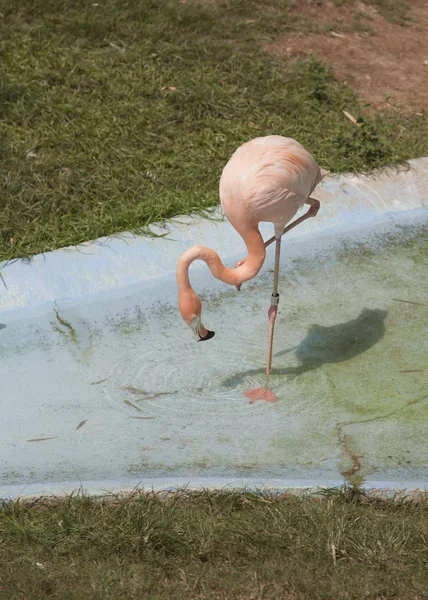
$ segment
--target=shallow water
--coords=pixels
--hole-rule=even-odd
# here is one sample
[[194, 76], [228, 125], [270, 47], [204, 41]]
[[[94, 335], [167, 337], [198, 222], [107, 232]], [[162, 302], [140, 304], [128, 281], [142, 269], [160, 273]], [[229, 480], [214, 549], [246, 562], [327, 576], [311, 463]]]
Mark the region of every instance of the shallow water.
[[428, 219], [403, 215], [357, 232], [325, 235], [309, 241], [284, 242], [280, 281], [281, 300], [276, 329], [271, 385], [280, 402], [249, 404], [242, 391], [263, 385], [267, 337], [267, 311], [271, 290], [273, 255], [270, 251], [264, 271], [239, 292], [213, 282], [205, 268], [193, 270], [192, 281], [204, 300], [204, 323], [216, 331], [216, 338], [204, 344], [196, 343], [180, 320], [175, 305], [175, 281], [169, 280], [105, 301], [92, 301], [80, 306], [61, 306], [40, 316], [17, 320], [0, 319], [0, 375], [2, 383], [2, 419], [0, 427], [0, 478], [3, 484], [158, 477], [245, 477], [318, 480], [362, 477], [367, 480], [428, 482], [428, 340]]

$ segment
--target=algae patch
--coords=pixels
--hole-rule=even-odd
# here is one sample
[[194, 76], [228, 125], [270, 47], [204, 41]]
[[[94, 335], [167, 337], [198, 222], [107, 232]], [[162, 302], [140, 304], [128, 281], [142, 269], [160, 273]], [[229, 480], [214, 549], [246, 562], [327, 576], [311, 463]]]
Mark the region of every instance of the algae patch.
[[58, 309], [54, 308], [54, 311], [56, 315], [57, 320], [66, 330], [62, 329], [56, 324], [56, 330], [61, 334], [66, 336], [70, 339], [76, 344], [78, 344], [78, 340], [77, 333], [75, 329], [65, 318], [61, 317]]

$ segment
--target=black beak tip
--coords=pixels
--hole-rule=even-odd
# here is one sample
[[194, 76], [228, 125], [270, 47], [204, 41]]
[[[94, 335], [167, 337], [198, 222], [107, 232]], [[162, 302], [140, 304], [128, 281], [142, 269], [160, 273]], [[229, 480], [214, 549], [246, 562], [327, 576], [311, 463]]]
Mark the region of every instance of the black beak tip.
[[197, 341], [199, 342], [202, 341], [206, 341], [214, 337], [215, 336], [215, 332], [207, 330], [207, 334], [203, 337], [199, 337], [201, 338]]

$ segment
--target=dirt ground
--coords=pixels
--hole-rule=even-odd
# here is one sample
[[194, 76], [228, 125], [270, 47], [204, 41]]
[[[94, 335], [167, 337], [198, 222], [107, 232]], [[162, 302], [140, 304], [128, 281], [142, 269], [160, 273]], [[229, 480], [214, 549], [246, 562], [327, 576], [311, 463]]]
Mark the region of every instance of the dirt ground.
[[375, 7], [361, 2], [349, 3], [338, 6], [327, 0], [297, 0], [293, 10], [307, 19], [313, 20], [320, 33], [295, 32], [266, 47], [278, 56], [315, 55], [318, 59], [332, 66], [337, 78], [353, 88], [361, 101], [370, 104], [373, 109], [397, 109], [417, 113], [428, 108], [428, 0], [411, 0], [405, 24], [396, 24], [384, 18]]

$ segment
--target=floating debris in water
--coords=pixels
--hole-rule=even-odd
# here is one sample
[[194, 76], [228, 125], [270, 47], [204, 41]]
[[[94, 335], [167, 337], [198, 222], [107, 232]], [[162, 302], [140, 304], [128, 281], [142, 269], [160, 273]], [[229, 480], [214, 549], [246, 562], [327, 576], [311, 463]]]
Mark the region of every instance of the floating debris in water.
[[109, 379], [107, 378], [101, 380], [100, 381], [92, 382], [91, 385], [97, 385], [103, 383]]
[[123, 389], [133, 395], [139, 395], [137, 396], [146, 395], [146, 392], [145, 392], [141, 389], [131, 386], [127, 386], [123, 388]]
[[155, 417], [145, 416], [133, 416], [129, 418], [136, 419], [142, 419], [144, 420], [155, 419]]
[[141, 412], [141, 408], [136, 405], [128, 400], [124, 400], [124, 403], [128, 405]]
[[398, 372], [403, 373], [416, 373], [423, 372], [423, 369], [404, 369], [406, 370], [401, 370]]
[[394, 301], [406, 303], [412, 304], [414, 305], [425, 306], [425, 304], [419, 302], [407, 300], [400, 299], [394, 298], [392, 300]]
[[86, 420], [81, 421], [78, 425], [75, 430], [76, 431], [82, 427], [84, 426], [88, 419], [84, 419]]
[[139, 388], [132, 386], [123, 387], [124, 390], [133, 395], [138, 397], [137, 401], [139, 402], [143, 400], [149, 400], [163, 396], [176, 394], [178, 392], [159, 392], [149, 393]]
[[28, 442], [38, 442], [51, 440], [59, 438], [57, 437], [59, 436], [55, 436], [51, 437], [39, 438], [34, 438], [26, 440]]
[[162, 397], [168, 395], [173, 395], [177, 393], [178, 392], [157, 392], [155, 393], [154, 393], [144, 397], [145, 398], [139, 398], [138, 401], [154, 399], [155, 398]]

